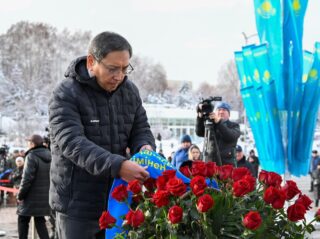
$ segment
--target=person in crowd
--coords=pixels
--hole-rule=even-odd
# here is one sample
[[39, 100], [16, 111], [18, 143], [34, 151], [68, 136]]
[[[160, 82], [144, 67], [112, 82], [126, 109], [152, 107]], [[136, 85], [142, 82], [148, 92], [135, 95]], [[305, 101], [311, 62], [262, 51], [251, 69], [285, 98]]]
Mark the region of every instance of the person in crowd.
[[29, 223], [32, 216], [34, 218], [36, 229], [40, 239], [49, 239], [48, 230], [47, 231], [45, 216], [49, 216], [51, 212], [49, 204], [49, 188], [50, 182], [49, 175], [51, 160], [51, 155], [49, 150], [43, 146], [43, 138], [39, 135], [35, 134], [27, 139], [28, 147], [26, 154], [25, 164], [17, 197], [18, 201], [17, 213], [18, 215], [18, 229], [19, 239], [27, 239], [28, 237]]
[[9, 168], [13, 170], [16, 168], [16, 158], [19, 157], [20, 157], [20, 153], [19, 150], [15, 149], [10, 157], [8, 158], [7, 163], [7, 168]]
[[312, 150], [312, 153], [310, 163], [310, 169], [309, 173], [311, 177], [311, 181], [310, 188], [309, 192], [313, 192], [314, 190], [314, 181], [316, 178], [317, 180], [319, 176], [320, 162], [320, 158], [317, 150]]
[[253, 176], [257, 178], [258, 176], [259, 169], [259, 165], [260, 165], [258, 157], [255, 154], [255, 152], [252, 148], [249, 153], [248, 162], [251, 163], [252, 167], [254, 171], [254, 175]]
[[22, 177], [24, 166], [24, 158], [19, 156], [15, 159], [16, 167], [11, 173], [9, 178], [13, 185], [13, 187], [18, 189], [20, 185]]
[[188, 159], [192, 161], [197, 160], [201, 160], [201, 151], [199, 147], [197, 145], [193, 144], [194, 145], [191, 145], [188, 151]]
[[173, 157], [171, 164], [178, 169], [179, 169], [183, 162], [187, 161], [188, 159], [188, 151], [192, 143], [191, 137], [188, 135], [183, 135], [181, 138], [181, 144], [180, 148], [176, 151]]
[[230, 112], [231, 108], [229, 104], [224, 102], [220, 102], [217, 106], [215, 111], [211, 112], [208, 117], [209, 118], [204, 117], [202, 110], [202, 104], [199, 104], [197, 108], [196, 133], [199, 137], [204, 137], [204, 145], [203, 156], [205, 161], [213, 161], [220, 165], [230, 164], [235, 165], [235, 149], [237, 141], [240, 136], [240, 127], [238, 123], [233, 122], [229, 120], [230, 116]]
[[239, 145], [237, 145], [236, 148], [236, 167], [245, 167], [249, 169], [253, 177], [254, 175], [255, 177], [255, 172], [251, 164], [247, 161], [242, 149], [243, 148]]
[[128, 75], [134, 70], [129, 61], [132, 55], [132, 47], [126, 39], [117, 33], [109, 32], [103, 32], [94, 37], [89, 46], [88, 55], [74, 60], [69, 66], [65, 75], [66, 79], [60, 82], [54, 91], [49, 103], [49, 124], [52, 158], [51, 172], [50, 205], [56, 212], [57, 228], [59, 239], [91, 239], [105, 234], [99, 228], [99, 218], [107, 206], [107, 197], [114, 179], [119, 177], [128, 182], [136, 179], [142, 182], [150, 176], [145, 168], [126, 158], [126, 147], [130, 149], [132, 155], [142, 150], [155, 150], [155, 140], [151, 131], [138, 89], [133, 82], [128, 79]]
[[165, 156], [162, 149], [159, 149], [159, 150], [158, 154], [165, 159], [167, 158]]

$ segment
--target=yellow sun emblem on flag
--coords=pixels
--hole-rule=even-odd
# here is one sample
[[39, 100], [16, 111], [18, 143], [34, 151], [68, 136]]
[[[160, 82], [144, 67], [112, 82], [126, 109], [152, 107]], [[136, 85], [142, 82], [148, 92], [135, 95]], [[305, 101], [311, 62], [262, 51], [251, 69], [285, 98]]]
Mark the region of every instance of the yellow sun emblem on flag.
[[260, 77], [259, 72], [256, 68], [254, 71], [254, 76], [253, 77], [256, 82], [260, 83]]
[[309, 77], [315, 80], [318, 78], [318, 71], [315, 69], [311, 69], [309, 73]]
[[295, 13], [295, 14], [299, 14], [299, 13], [301, 9], [301, 7], [300, 0], [293, 0], [292, 5], [293, 9]]
[[275, 15], [276, 11], [276, 10], [272, 5], [270, 1], [271, 0], [266, 0], [259, 6], [261, 7], [257, 8], [257, 11], [260, 16], [264, 18], [269, 18]]
[[269, 83], [271, 78], [270, 72], [267, 70], [265, 70], [263, 78], [263, 80], [265, 83]]

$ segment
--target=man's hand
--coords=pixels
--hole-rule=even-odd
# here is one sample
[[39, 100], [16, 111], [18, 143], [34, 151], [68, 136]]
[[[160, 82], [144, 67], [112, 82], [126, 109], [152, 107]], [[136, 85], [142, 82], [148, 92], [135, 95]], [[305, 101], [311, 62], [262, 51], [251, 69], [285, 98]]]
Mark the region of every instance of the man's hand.
[[209, 115], [209, 118], [215, 122], [215, 123], [219, 123], [221, 119], [221, 116], [215, 112], [211, 112]]
[[126, 160], [122, 163], [120, 170], [119, 175], [124, 181], [129, 182], [136, 179], [140, 181], [140, 182], [144, 182], [149, 176], [149, 174], [146, 169], [148, 167], [143, 167], [132, 161]]
[[152, 146], [148, 145], [143, 145], [140, 149], [140, 151], [146, 150], [153, 151], [153, 150]]

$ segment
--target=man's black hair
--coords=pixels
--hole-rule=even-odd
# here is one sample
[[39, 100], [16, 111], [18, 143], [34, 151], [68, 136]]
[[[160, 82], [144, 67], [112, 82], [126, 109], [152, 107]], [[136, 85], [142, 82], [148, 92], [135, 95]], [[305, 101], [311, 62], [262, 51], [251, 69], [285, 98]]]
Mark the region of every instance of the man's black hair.
[[99, 62], [104, 58], [111, 52], [116, 51], [123, 51], [127, 50], [131, 58], [132, 54], [132, 48], [128, 41], [123, 37], [117, 33], [111, 32], [106, 31], [101, 33], [94, 37], [89, 46], [89, 48], [88, 53], [94, 56], [95, 59]]

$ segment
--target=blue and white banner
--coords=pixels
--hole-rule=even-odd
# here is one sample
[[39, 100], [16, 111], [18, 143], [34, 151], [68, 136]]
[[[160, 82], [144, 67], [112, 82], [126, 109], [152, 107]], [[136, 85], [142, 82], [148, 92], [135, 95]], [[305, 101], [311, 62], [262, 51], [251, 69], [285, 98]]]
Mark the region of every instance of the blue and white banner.
[[270, 72], [274, 79], [277, 93], [276, 96], [279, 109], [284, 109], [285, 94], [283, 84], [282, 62], [283, 56], [283, 46], [282, 17], [282, 9], [280, 0], [254, 0], [255, 13], [256, 19], [256, 25], [258, 33], [261, 43], [267, 43], [268, 47], [268, 54], [270, 65]]

